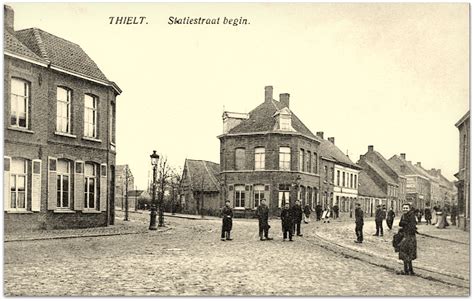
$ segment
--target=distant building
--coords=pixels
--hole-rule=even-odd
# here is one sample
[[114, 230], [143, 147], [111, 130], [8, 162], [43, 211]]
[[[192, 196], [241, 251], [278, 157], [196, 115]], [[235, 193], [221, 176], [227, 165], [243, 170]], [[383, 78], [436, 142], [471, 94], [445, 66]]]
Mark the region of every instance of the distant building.
[[[116, 175], [115, 186], [116, 198], [115, 205], [117, 209], [125, 210], [126, 196], [127, 191], [126, 187], [128, 182], [128, 191], [130, 197], [130, 191], [134, 190], [135, 188], [134, 182], [134, 178], [133, 174], [128, 165], [116, 165]], [[136, 205], [131, 203], [129, 197], [129, 209], [135, 209]]]
[[217, 214], [221, 207], [220, 188], [221, 190], [219, 178], [220, 168], [219, 164], [210, 161], [186, 159], [184, 165], [181, 182], [178, 189], [181, 202], [182, 211], [186, 213], [197, 214], [201, 214], [201, 208], [204, 208], [204, 214]]
[[361, 167], [351, 161], [349, 157], [346, 155], [336, 146], [334, 137], [330, 137], [325, 141], [323, 132], [317, 132], [317, 136], [321, 139], [320, 150], [322, 162], [320, 172], [321, 176], [320, 183], [320, 188], [322, 196], [322, 204], [330, 206], [338, 205], [340, 212], [349, 212], [353, 211], [355, 202], [358, 198], [359, 174]]
[[[371, 178], [365, 170], [361, 170], [359, 174], [359, 182], [358, 199], [362, 209], [366, 214], [368, 216], [373, 216], [375, 212], [377, 205], [387, 205], [388, 201], [387, 197], [387, 193]], [[387, 209], [391, 208], [389, 204]]]
[[[392, 207], [396, 213], [401, 210], [401, 206], [406, 199], [406, 177], [391, 166], [390, 162], [383, 157], [380, 153], [375, 150], [373, 145], [369, 145], [366, 154], [360, 156], [360, 158], [357, 164], [363, 167], [366, 175], [381, 189], [386, 200], [384, 204], [388, 207]], [[364, 190], [366, 194], [371, 191], [364, 187], [363, 192]], [[370, 183], [369, 181], [365, 181], [365, 183]]]
[[460, 212], [460, 221], [458, 225], [465, 230], [469, 230], [470, 216], [470, 110], [455, 124], [459, 131], [459, 171], [454, 175], [458, 180], [456, 183], [458, 200], [458, 204]]
[[128, 194], [129, 210], [146, 210], [150, 208], [151, 204], [151, 200], [152, 198], [149, 193], [145, 190], [130, 190]]
[[412, 164], [411, 161], [406, 161], [406, 153], [401, 153], [400, 156], [396, 155], [392, 156], [389, 161], [393, 169], [398, 173], [406, 177], [406, 201], [411, 202], [415, 207], [420, 208], [424, 208], [427, 202], [432, 205], [430, 197], [431, 193], [430, 178], [421, 174]]
[[121, 92], [120, 88], [106, 77], [91, 58], [76, 44], [37, 28], [14, 30], [14, 11], [10, 6], [4, 6], [4, 213], [4, 228], [6, 232], [18, 229], [71, 228], [106, 226], [114, 223], [115, 177], [115, 116], [116, 98]]

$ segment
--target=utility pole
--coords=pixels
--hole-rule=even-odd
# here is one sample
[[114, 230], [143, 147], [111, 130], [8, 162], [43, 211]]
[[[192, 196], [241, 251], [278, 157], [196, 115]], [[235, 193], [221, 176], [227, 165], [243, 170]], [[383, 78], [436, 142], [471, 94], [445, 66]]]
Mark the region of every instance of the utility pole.
[[129, 177], [128, 169], [128, 165], [126, 165], [125, 174], [126, 185], [125, 192], [126, 190], [125, 201], [125, 216], [124, 220], [127, 221], [129, 221], [129, 208], [128, 195]]

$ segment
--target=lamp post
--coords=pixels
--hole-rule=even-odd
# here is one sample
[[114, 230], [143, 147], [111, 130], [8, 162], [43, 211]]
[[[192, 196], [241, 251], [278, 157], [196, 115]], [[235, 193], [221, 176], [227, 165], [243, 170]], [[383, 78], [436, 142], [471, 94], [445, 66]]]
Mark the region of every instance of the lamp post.
[[157, 214], [156, 201], [156, 184], [157, 168], [159, 157], [159, 156], [154, 149], [152, 154], [150, 156], [151, 160], [151, 164], [153, 168], [153, 172], [152, 193], [152, 200], [150, 217], [150, 221], [149, 230], [157, 230], [156, 218]]
[[294, 184], [296, 191], [296, 200], [294, 201], [298, 200], [299, 182], [300, 184], [301, 179], [300, 175], [297, 175], [297, 176], [293, 184]]

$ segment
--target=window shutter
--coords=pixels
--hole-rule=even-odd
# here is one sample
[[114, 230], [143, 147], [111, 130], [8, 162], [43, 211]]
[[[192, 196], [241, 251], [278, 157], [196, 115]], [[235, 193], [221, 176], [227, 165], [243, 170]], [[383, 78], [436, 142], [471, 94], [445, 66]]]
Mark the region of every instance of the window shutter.
[[227, 196], [227, 200], [229, 200], [232, 208], [236, 207], [235, 206], [234, 201], [234, 192], [235, 194], [233, 187], [234, 189], [233, 185], [229, 185], [228, 193]]
[[10, 199], [11, 195], [10, 178], [10, 172], [11, 158], [5, 156], [4, 159], [4, 210], [6, 210], [10, 209]]
[[39, 159], [34, 159], [36, 160], [32, 160], [32, 180], [31, 209], [32, 211], [37, 212], [41, 211], [41, 164], [43, 162]]
[[57, 159], [55, 158], [49, 157], [48, 160], [48, 204], [47, 209], [49, 210], [53, 210], [57, 208]]
[[76, 161], [75, 163], [74, 184], [74, 210], [78, 210], [79, 211], [83, 209], [85, 195], [84, 194], [85, 181], [84, 176], [84, 162], [82, 161]]
[[270, 208], [271, 206], [270, 193], [270, 189], [269, 185], [265, 185], [264, 193], [264, 197], [266, 201], [268, 207]]
[[253, 208], [254, 202], [254, 196], [252, 192], [252, 185], [245, 185], [246, 194], [245, 207], [246, 208]]
[[105, 164], [101, 164], [100, 169], [100, 202], [99, 200], [100, 211], [106, 211], [107, 207], [107, 165]]

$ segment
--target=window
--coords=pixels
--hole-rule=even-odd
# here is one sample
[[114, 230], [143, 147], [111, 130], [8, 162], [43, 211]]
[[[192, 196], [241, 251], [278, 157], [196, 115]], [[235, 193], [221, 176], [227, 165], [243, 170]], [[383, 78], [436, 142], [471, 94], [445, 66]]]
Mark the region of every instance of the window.
[[110, 136], [110, 141], [111, 143], [115, 143], [115, 127], [116, 109], [115, 104], [113, 101], [111, 104], [110, 122], [110, 130], [109, 128]]
[[96, 209], [97, 191], [97, 168], [95, 164], [90, 163], [86, 163], [85, 166], [84, 197], [85, 195], [84, 202], [84, 208], [91, 209]]
[[318, 174], [318, 160], [317, 153], [313, 153], [313, 173]]
[[304, 171], [304, 165], [305, 155], [305, 151], [302, 149], [300, 149], [299, 152], [299, 171]]
[[280, 119], [279, 117], [280, 123], [280, 130], [291, 130], [291, 115], [285, 114], [280, 114]]
[[279, 154], [279, 168], [280, 170], [289, 171], [290, 169], [291, 155], [291, 151], [290, 147], [280, 147]]
[[354, 188], [357, 189], [358, 189], [357, 180], [357, 175], [354, 175]]
[[30, 87], [29, 83], [21, 79], [11, 78], [11, 100], [10, 125], [16, 127], [24, 128], [28, 128], [29, 109], [30, 91]]
[[328, 179], [328, 167], [326, 166], [324, 166], [325, 178], [326, 182]]
[[84, 136], [92, 138], [96, 138], [97, 136], [97, 102], [98, 102], [96, 97], [91, 95], [85, 95], [84, 101], [85, 101], [84, 124]]
[[243, 185], [236, 185], [235, 188], [235, 207], [240, 208], [244, 208], [245, 206], [245, 186]]
[[331, 166], [330, 171], [329, 177], [331, 180], [331, 184], [335, 184], [333, 183], [334, 181], [334, 168], [332, 167]]
[[307, 172], [311, 172], [311, 153], [312, 152], [308, 151], [306, 157], [306, 170]]
[[70, 200], [71, 184], [70, 178], [71, 180], [70, 173], [70, 163], [66, 160], [58, 160], [57, 163], [57, 208], [69, 208]]
[[278, 200], [278, 207], [281, 208], [284, 203], [285, 205], [285, 202], [289, 202], [290, 192], [290, 185], [286, 184], [281, 184], [279, 185]]
[[61, 87], [57, 87], [57, 108], [56, 129], [58, 132], [67, 133], [71, 133], [71, 90]]
[[235, 169], [238, 170], [244, 170], [245, 168], [245, 149], [243, 148], [239, 148], [235, 149]]
[[265, 148], [255, 148], [255, 170], [264, 170], [265, 168]]
[[262, 199], [264, 199], [264, 195], [265, 189], [264, 185], [255, 185], [254, 188], [254, 207], [258, 207], [260, 204]]
[[353, 174], [350, 174], [350, 186], [352, 189], [353, 185]]
[[342, 186], [345, 187], [346, 180], [346, 176], [345, 172], [342, 172]]
[[341, 171], [337, 170], [337, 180], [336, 178], [337, 182], [337, 186], [340, 186], [340, 172]]
[[11, 164], [10, 182], [11, 202], [11, 209], [22, 209], [26, 210], [27, 190], [27, 161], [23, 159], [12, 159]]

